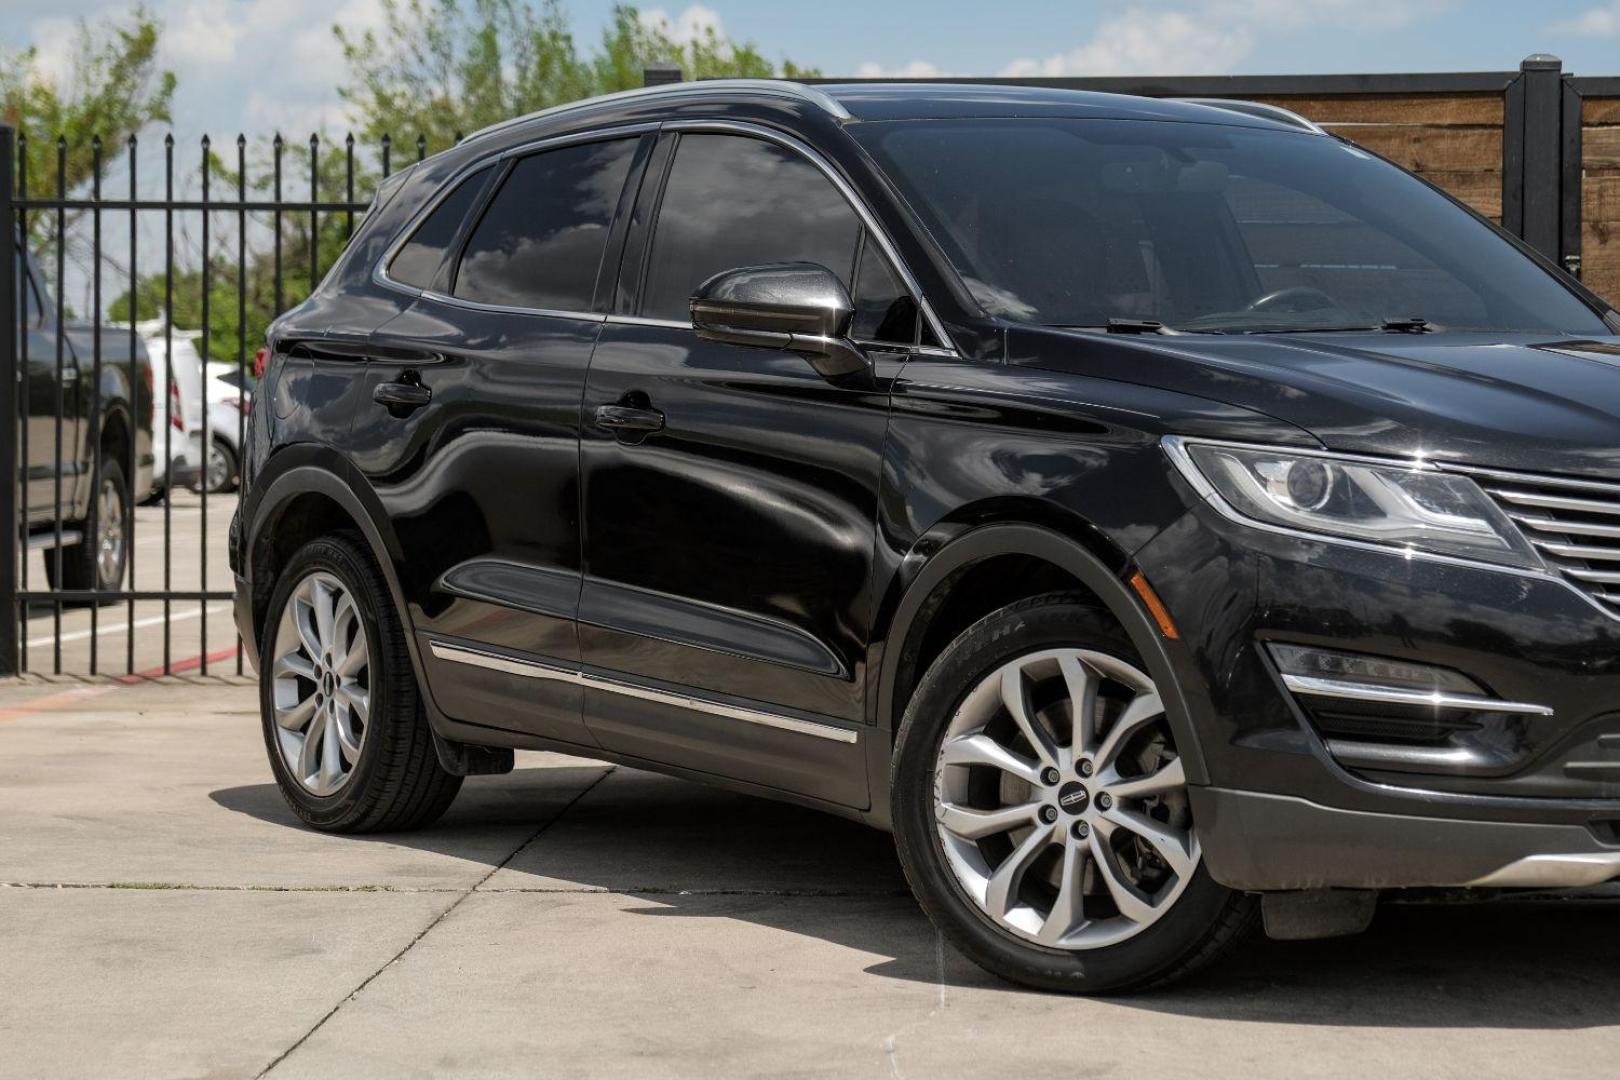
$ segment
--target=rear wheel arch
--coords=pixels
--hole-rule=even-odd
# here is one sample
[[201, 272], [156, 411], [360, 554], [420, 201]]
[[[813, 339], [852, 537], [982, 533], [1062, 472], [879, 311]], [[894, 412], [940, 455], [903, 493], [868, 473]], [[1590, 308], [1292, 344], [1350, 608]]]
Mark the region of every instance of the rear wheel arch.
[[[873, 790], [874, 806], [885, 806], [892, 735], [926, 665], [967, 626], [935, 622], [948, 608], [957, 587], [972, 587], [975, 573], [994, 575], [1001, 567], [1027, 575], [1000, 594], [987, 589], [979, 616], [1021, 599], [1047, 592], [1070, 591], [1090, 596], [1120, 624], [1142, 656], [1155, 682], [1166, 689], [1166, 709], [1185, 758], [1190, 783], [1207, 783], [1207, 774], [1186, 700], [1179, 687], [1166, 642], [1143, 604], [1122, 578], [1129, 561], [1116, 550], [1109, 561], [1081, 541], [1045, 525], [1026, 522], [996, 522], [967, 528], [929, 544], [927, 537], [914, 548], [914, 557], [927, 559], [909, 575], [878, 640], [883, 642], [876, 669], [875, 707], [877, 727], [891, 737], [872, 740], [871, 778], [883, 791]], [[971, 603], [955, 618], [976, 621]]]
[[[262, 631], [267, 605], [281, 567], [308, 539], [349, 530], [362, 536], [372, 558], [378, 566], [402, 621], [409, 627], [403, 593], [395, 572], [394, 549], [378, 519], [339, 472], [347, 472], [346, 463], [332, 451], [314, 447], [278, 461], [274, 458], [267, 462], [244, 522], [245, 566], [252, 593], [255, 633]], [[421, 670], [410, 633], [413, 666]]]

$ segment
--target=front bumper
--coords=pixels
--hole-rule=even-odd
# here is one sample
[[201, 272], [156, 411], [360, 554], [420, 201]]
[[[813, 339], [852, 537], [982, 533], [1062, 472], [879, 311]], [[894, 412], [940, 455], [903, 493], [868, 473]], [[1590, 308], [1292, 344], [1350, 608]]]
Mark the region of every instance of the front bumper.
[[1546, 888], [1595, 885], [1620, 876], [1620, 846], [1605, 843], [1583, 825], [1473, 820], [1344, 810], [1293, 797], [1214, 787], [1193, 789], [1193, 811], [1211, 874], [1228, 887], [1256, 891], [1331, 888], [1465, 887]]
[[[1175, 618], [1182, 640], [1167, 643], [1209, 781], [1191, 795], [1207, 866], [1219, 882], [1250, 890], [1440, 886], [1547, 887], [1588, 885], [1620, 876], [1620, 622], [1561, 580], [1361, 549], [1247, 528], [1219, 515], [1187, 490], [1192, 511], [1136, 554], [1136, 562]], [[1389, 751], [1386, 764], [1363, 743], [1358, 755], [1324, 732], [1317, 704], [1287, 690], [1265, 648], [1272, 641], [1443, 666], [1464, 673], [1503, 701], [1546, 705], [1551, 715], [1487, 715], [1468, 753]]]

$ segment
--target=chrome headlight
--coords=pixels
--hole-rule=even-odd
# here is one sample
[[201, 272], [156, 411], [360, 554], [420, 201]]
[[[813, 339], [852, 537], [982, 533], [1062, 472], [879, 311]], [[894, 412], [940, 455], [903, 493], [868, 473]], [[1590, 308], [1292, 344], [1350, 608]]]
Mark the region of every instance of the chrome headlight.
[[1517, 528], [1470, 478], [1423, 467], [1384, 464], [1324, 454], [1298, 453], [1170, 438], [1164, 444], [1171, 459], [1192, 485], [1231, 516], [1248, 523], [1386, 546], [1393, 549], [1426, 552], [1518, 567], [1541, 568], [1543, 564]]

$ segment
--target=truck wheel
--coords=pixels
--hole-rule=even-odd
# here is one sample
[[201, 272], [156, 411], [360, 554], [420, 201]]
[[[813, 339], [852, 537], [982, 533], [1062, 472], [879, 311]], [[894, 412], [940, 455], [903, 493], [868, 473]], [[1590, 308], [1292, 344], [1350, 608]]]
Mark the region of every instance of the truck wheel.
[[1254, 899], [1219, 886], [1204, 868], [1181, 763], [1158, 690], [1121, 626], [1081, 597], [1053, 593], [1016, 603], [986, 616], [952, 643], [924, 675], [900, 726], [892, 774], [892, 817], [902, 865], [921, 905], [940, 931], [973, 961], [1006, 979], [1042, 989], [1084, 993], [1129, 990], [1171, 981], [1211, 961], [1253, 923]]
[[120, 463], [116, 459], [104, 458], [100, 466], [100, 481], [97, 496], [96, 535], [89, 535], [90, 522], [86, 520], [76, 526], [86, 531], [85, 539], [60, 549], [60, 577], [57, 568], [58, 551], [44, 552], [47, 581], [52, 589], [112, 591], [120, 589], [124, 582], [128, 556], [128, 528], [129, 488]]
[[294, 553], [276, 582], [261, 639], [263, 647], [260, 681], [262, 727], [272, 770], [284, 798], [298, 818], [321, 831], [352, 833], [416, 829], [433, 822], [449, 807], [463, 780], [440, 767], [400, 621], [379, 571], [355, 537], [342, 534], [311, 541]]

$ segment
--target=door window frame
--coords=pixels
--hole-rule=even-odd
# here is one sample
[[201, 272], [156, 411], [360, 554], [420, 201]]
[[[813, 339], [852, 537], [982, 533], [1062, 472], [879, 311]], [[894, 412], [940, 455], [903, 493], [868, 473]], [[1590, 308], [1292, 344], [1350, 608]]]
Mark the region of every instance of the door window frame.
[[691, 321], [651, 318], [638, 314], [644, 298], [654, 235], [681, 134], [687, 133], [721, 134], [758, 139], [781, 147], [813, 165], [831, 184], [855, 214], [869, 243], [875, 241], [897, 280], [916, 303], [920, 329], [925, 326], [940, 345], [857, 340], [857, 345], [878, 350], [961, 359], [944, 327], [886, 231], [843, 175], [817, 151], [796, 137], [766, 126], [733, 120], [685, 120], [664, 122], [651, 165], [642, 177], [641, 189], [630, 224], [630, 235], [623, 251], [619, 285], [614, 291], [615, 303], [606, 321], [613, 323], [692, 329]]
[[[658, 123], [639, 123], [560, 135], [518, 144], [470, 161], [445, 180], [388, 245], [373, 268], [373, 280], [381, 286], [422, 299], [467, 310], [604, 322], [607, 317], [627, 229], [628, 212], [637, 191], [659, 127]], [[518, 159], [565, 147], [621, 139], [638, 140], [610, 225], [603, 259], [594, 287], [590, 310], [565, 310], [489, 304], [451, 295], [436, 288], [419, 288], [391, 278], [386, 271], [397, 251], [410, 241], [419, 227], [460, 184], [482, 169], [494, 170], [464, 219], [461, 230], [447, 252], [437, 284], [453, 289], [453, 279], [444, 281], [443, 268], [459, 266], [464, 249]]]

